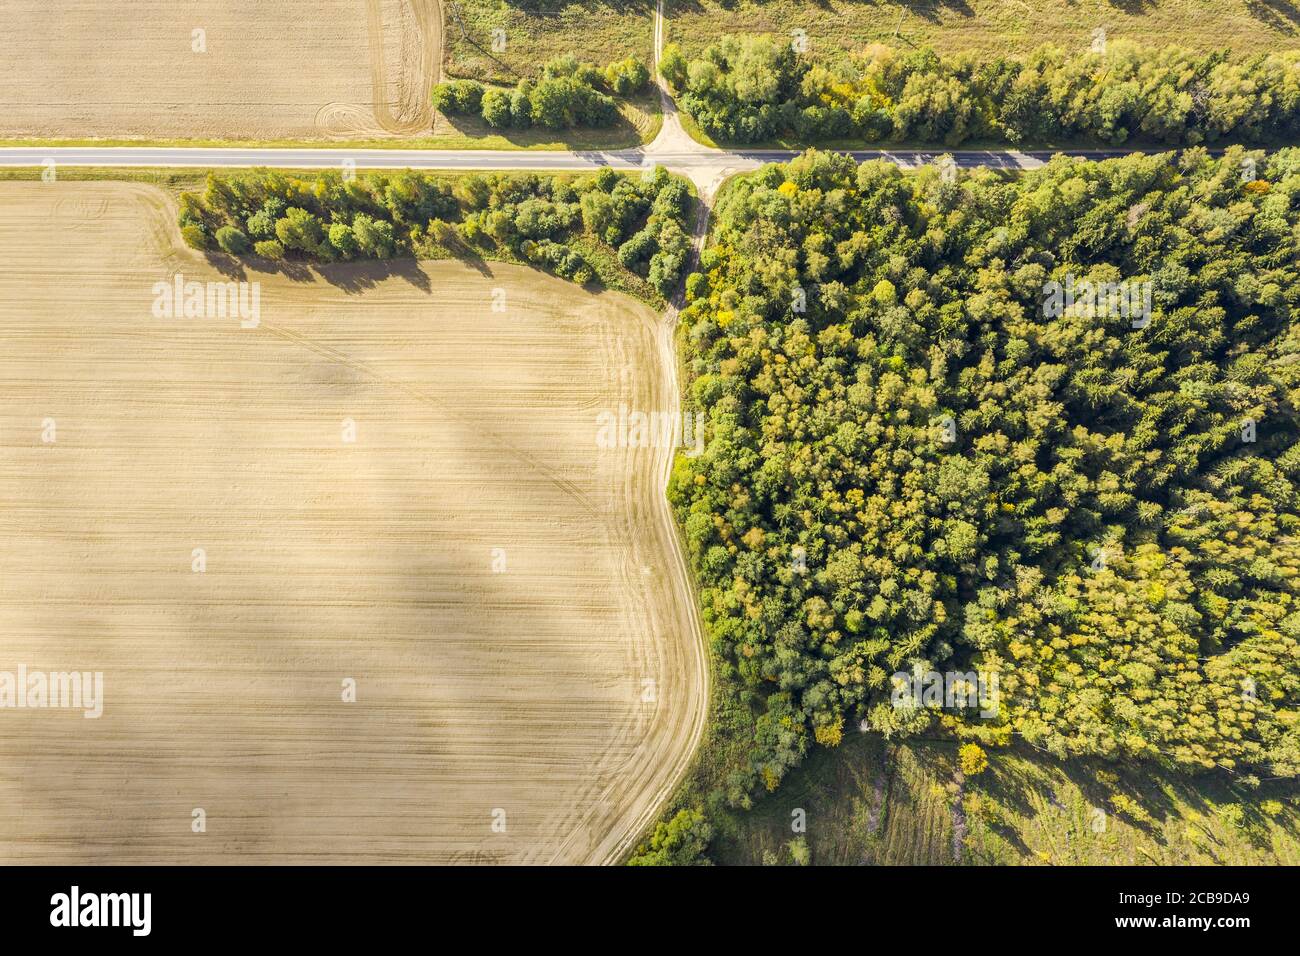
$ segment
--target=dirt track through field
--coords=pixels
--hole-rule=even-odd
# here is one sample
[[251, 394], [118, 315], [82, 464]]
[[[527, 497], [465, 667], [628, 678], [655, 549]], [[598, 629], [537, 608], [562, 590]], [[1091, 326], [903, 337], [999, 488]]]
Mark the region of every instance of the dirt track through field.
[[[367, 266], [334, 266], [325, 279], [260, 273], [260, 325], [244, 330], [235, 319], [152, 316], [157, 281], [222, 279], [206, 261], [180, 246], [170, 200], [152, 187], [120, 183], [0, 183], [0, 670], [103, 671], [104, 716], [92, 721], [69, 709], [0, 709], [0, 861], [72, 863], [235, 862], [609, 862], [625, 851], [682, 775], [703, 726], [706, 678], [695, 612], [662, 488], [672, 456], [666, 448], [597, 448], [597, 414], [604, 409], [674, 409], [671, 342], [660, 319], [643, 305], [512, 266], [406, 262], [389, 275]], [[206, 813], [206, 833], [191, 832], [194, 809]], [[347, 678], [356, 680], [356, 703], [341, 700]], [[493, 312], [494, 290], [504, 291], [505, 312]], [[194, 572], [194, 549], [204, 549], [205, 571]]]
[[440, 74], [443, 17], [437, 0], [211, 0], [197, 6], [168, 0], [66, 0], [55, 8], [43, 0], [8, 0], [0, 30], [0, 58], [5, 62], [6, 82], [0, 89], [0, 136], [83, 139], [98, 138], [301, 140], [353, 136], [411, 135], [431, 129], [429, 90]]

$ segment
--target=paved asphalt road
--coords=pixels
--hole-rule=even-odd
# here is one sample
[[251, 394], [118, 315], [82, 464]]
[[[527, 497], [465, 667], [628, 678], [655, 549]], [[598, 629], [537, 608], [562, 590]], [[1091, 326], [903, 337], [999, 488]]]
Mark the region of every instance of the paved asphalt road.
[[[683, 171], [724, 168], [737, 171], [797, 156], [795, 151], [763, 150], [728, 151], [699, 149], [688, 152], [648, 151], [640, 148], [604, 151], [454, 150], [354, 149], [345, 146], [320, 148], [97, 147], [0, 147], [0, 167], [37, 167], [52, 159], [57, 166], [100, 166], [337, 168], [349, 162], [362, 169], [402, 168], [463, 170], [492, 169], [579, 170], [599, 167], [638, 168], [648, 162]], [[1039, 166], [1054, 154], [1049, 151], [945, 150], [868, 150], [851, 152], [857, 160], [886, 159], [906, 168], [928, 164], [948, 152], [959, 166], [1027, 169]], [[1080, 150], [1063, 152], [1095, 159], [1126, 155], [1127, 150]]]

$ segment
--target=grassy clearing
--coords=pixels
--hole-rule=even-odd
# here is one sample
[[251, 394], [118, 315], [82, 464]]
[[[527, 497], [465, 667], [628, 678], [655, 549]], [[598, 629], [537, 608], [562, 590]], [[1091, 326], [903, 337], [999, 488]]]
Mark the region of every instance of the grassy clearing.
[[[445, 0], [444, 76], [508, 82], [536, 74], [547, 60], [569, 52], [601, 66], [634, 54], [649, 65], [653, 58], [653, 15], [655, 4], [650, 0], [528, 0]], [[505, 50], [493, 52], [494, 30], [505, 30]]]
[[[889, 744], [877, 735], [854, 733], [835, 751], [819, 749], [775, 793], [759, 801], [751, 811], [711, 815], [717, 833], [709, 855], [722, 864], [790, 863], [792, 811], [803, 808], [807, 817], [807, 843], [814, 865], [1074, 864], [1259, 865], [1300, 863], [1300, 803], [1293, 786], [1268, 784], [1252, 790], [1219, 776], [1190, 778], [1146, 766], [1129, 769], [1090, 759], [1061, 763], [1030, 750], [990, 752], [989, 769], [958, 785], [955, 744], [944, 742]], [[954, 849], [954, 821], [963, 817], [968, 831], [959, 854]], [[1111, 799], [1117, 796], [1140, 809], [1117, 813]]]
[[942, 52], [974, 50], [997, 54], [1023, 53], [1048, 41], [1067, 48], [1090, 45], [1095, 29], [1104, 28], [1109, 37], [1209, 49], [1228, 48], [1242, 53], [1290, 48], [1300, 44], [1300, 3], [1287, 0], [1051, 0], [782, 0], [667, 0], [668, 39], [680, 44], [689, 56], [698, 53], [724, 33], [762, 33], [787, 34], [796, 29], [806, 30], [812, 51], [857, 48], [873, 42], [933, 47]]

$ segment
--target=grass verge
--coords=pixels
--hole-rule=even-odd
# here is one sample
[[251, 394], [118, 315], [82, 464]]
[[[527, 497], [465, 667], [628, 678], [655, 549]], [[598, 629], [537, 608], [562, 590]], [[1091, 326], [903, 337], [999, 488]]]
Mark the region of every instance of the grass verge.
[[436, 131], [427, 136], [412, 138], [376, 138], [345, 140], [254, 140], [85, 138], [79, 139], [0, 139], [0, 147], [73, 147], [252, 148], [283, 149], [333, 149], [345, 156], [348, 150], [367, 149], [544, 151], [585, 150], [633, 148], [653, 140], [663, 123], [657, 92], [618, 101], [621, 120], [617, 125], [604, 129], [495, 131], [479, 120], [438, 118]]

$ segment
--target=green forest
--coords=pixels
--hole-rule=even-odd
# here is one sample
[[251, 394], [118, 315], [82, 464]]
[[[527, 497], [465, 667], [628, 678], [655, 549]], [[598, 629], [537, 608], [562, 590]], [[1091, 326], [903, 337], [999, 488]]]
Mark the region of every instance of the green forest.
[[591, 175], [471, 174], [454, 178], [408, 171], [392, 174], [346, 175], [338, 170], [303, 176], [271, 170], [209, 175], [204, 191], [181, 194], [179, 220], [182, 236], [192, 248], [239, 257], [324, 263], [395, 258], [483, 257], [528, 263], [580, 284], [596, 283], [660, 301], [679, 285], [691, 243], [685, 225], [693, 200], [687, 183], [660, 168], [632, 178], [606, 167]]
[[[909, 176], [891, 164], [814, 151], [734, 181], [719, 199], [710, 243], [688, 285], [679, 333], [688, 381], [684, 401], [708, 419], [704, 454], [678, 458], [668, 491], [687, 541], [716, 672], [714, 715], [693, 788], [699, 804], [662, 825], [636, 859], [688, 861], [709, 832], [708, 817], [775, 789], [816, 744], [833, 748], [860, 726], [898, 741], [928, 733], [962, 741], [962, 770], [981, 773], [985, 748], [1028, 747], [1046, 757], [1148, 762], [1174, 774], [1217, 773], [1247, 786], [1300, 774], [1300, 412], [1299, 149], [1265, 156], [1234, 148], [1218, 159], [1201, 150], [1091, 162], [1063, 157], [1019, 177], [981, 170], [958, 177], [933, 168]], [[892, 675], [917, 669], [996, 674], [1001, 688], [994, 712], [896, 705]], [[1146, 289], [1133, 311], [1111, 296], [1055, 296], [1061, 288], [1117, 289]]]
[[708, 135], [721, 141], [745, 144], [790, 138], [803, 145], [824, 142], [959, 144], [972, 141], [1030, 145], [1081, 143], [1108, 145], [1143, 143], [1189, 146], [1227, 141], [1242, 143], [1293, 142], [1300, 128], [1300, 51], [1232, 58], [1226, 52], [1204, 53], [1176, 47], [1157, 48], [1120, 40], [1106, 44], [1104, 50], [1072, 52], [1046, 45], [1024, 59], [969, 53], [942, 56], [929, 49], [900, 50], [877, 44], [854, 54], [798, 55], [787, 39], [762, 36], [726, 36], [692, 61], [670, 44], [660, 62], [660, 72], [678, 92], [679, 104]]
[[[1297, 245], [1300, 240], [1300, 149], [1265, 154], [1234, 147], [1217, 158], [1202, 148], [1095, 162], [1060, 156], [1041, 169], [1017, 175], [938, 164], [916, 173], [818, 150], [731, 181], [716, 201], [711, 240], [686, 284], [678, 332], [687, 407], [707, 420], [705, 453], [677, 459], [668, 487], [696, 581], [715, 675], [713, 712], [701, 760], [673, 811], [631, 859], [640, 864], [700, 862], [720, 820], [779, 787], [815, 747], [834, 749], [860, 728], [889, 741], [950, 740], [954, 766], [973, 779], [1001, 752], [1148, 766], [1182, 778], [1208, 773], [1237, 787], [1271, 787], [1300, 775], [1300, 344]], [[319, 264], [399, 257], [477, 256], [532, 263], [564, 277], [666, 298], [679, 287], [688, 256], [689, 186], [662, 170], [637, 178], [606, 169], [592, 175], [249, 172], [209, 176], [202, 191], [182, 194], [179, 226], [189, 245], [216, 255]], [[899, 706], [899, 675], [928, 672], [994, 675], [998, 692], [991, 707]], [[1143, 810], [1121, 791], [1107, 804], [1141, 824]], [[796, 843], [781, 852], [798, 863], [810, 850]]]

